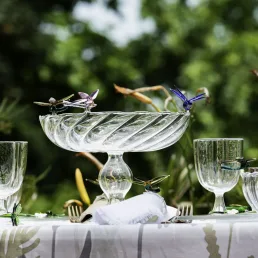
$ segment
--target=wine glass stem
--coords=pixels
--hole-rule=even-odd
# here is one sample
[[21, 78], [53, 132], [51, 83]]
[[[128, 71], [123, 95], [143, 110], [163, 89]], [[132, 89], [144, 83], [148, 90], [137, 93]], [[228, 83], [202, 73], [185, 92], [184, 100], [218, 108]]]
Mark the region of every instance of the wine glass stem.
[[214, 206], [212, 212], [213, 213], [225, 213], [226, 211], [226, 207], [224, 201], [224, 195], [222, 194], [215, 193], [215, 201]]

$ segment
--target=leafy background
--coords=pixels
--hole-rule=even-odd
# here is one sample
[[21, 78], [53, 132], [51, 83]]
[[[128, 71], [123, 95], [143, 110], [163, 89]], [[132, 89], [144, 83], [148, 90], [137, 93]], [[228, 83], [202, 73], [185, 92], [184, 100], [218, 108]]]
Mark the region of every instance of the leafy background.
[[[192, 138], [211, 137], [243, 137], [245, 156], [249, 158], [258, 156], [258, 137], [257, 133], [258, 115], [257, 101], [258, 93], [258, 79], [249, 71], [257, 67], [258, 39], [258, 3], [254, 0], [239, 1], [229, 0], [187, 0], [161, 0], [157, 1], [141, 0], [141, 17], [152, 21], [155, 29], [149, 33], [144, 33], [122, 45], [118, 44], [111, 39], [109, 29], [99, 32], [87, 22], [80, 21], [74, 15], [74, 8], [84, 1], [94, 5], [95, 0], [83, 1], [53, 0], [39, 1], [17, 0], [0, 0], [0, 99], [2, 103], [0, 110], [0, 140], [24, 140], [29, 142], [28, 164], [24, 186], [23, 203], [27, 212], [44, 211], [50, 209], [56, 212], [61, 212], [65, 200], [80, 198], [75, 185], [74, 172], [77, 167], [81, 168], [84, 178], [96, 179], [98, 171], [91, 162], [68, 151], [58, 148], [49, 141], [41, 129], [38, 119], [38, 115], [48, 113], [46, 109], [33, 105], [33, 101], [46, 101], [51, 97], [60, 98], [79, 91], [90, 92], [96, 89], [100, 89], [95, 111], [116, 110], [130, 111], [137, 110], [154, 110], [130, 97], [125, 98], [114, 90], [113, 83], [133, 89], [146, 86], [161, 85], [168, 87], [175, 84], [193, 96], [197, 88], [204, 87], [208, 88], [211, 98], [210, 106], [199, 102], [194, 109], [191, 127], [188, 131]], [[211, 207], [214, 197], [200, 186], [195, 175], [191, 145], [184, 136], [178, 143], [164, 150], [150, 153], [127, 153], [123, 156], [131, 168], [135, 176], [148, 179], [158, 175], [171, 174], [170, 178], [162, 184], [162, 193], [168, 203], [175, 205], [183, 201], [192, 201], [198, 213], [206, 213]], [[238, 186], [225, 195], [227, 204], [232, 203], [246, 204], [242, 193], [240, 180]], [[120, 7], [125, 0], [105, 0], [101, 1], [108, 9], [123, 18]], [[146, 93], [161, 108], [165, 95], [161, 92], [150, 92]], [[87, 190], [92, 199], [102, 191], [96, 186], [86, 183]], [[132, 196], [143, 191], [141, 187], [133, 186], [128, 196]], [[108, 155], [99, 153], [95, 156], [104, 164]]]

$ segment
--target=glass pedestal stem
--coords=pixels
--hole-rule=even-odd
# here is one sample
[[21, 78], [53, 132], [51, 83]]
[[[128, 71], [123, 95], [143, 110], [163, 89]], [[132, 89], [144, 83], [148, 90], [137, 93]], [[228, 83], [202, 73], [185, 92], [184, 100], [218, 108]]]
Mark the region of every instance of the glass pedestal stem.
[[217, 214], [222, 214], [226, 213], [226, 208], [224, 200], [224, 194], [219, 193], [215, 193], [215, 201], [214, 206], [211, 212], [209, 213], [214, 214], [214, 213]]
[[125, 196], [131, 187], [132, 183], [132, 177], [133, 179], [132, 173], [130, 169], [123, 159], [123, 153], [108, 153], [108, 160], [100, 172], [98, 178], [99, 184], [101, 188], [107, 197], [110, 203], [118, 202], [124, 200]]

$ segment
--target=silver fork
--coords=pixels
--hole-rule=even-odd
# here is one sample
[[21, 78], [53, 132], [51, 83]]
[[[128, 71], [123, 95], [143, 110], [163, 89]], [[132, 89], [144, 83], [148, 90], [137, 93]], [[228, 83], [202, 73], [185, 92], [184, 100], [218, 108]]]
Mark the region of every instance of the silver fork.
[[[187, 216], [193, 216], [193, 205], [191, 204], [181, 204], [183, 205], [179, 205], [177, 211], [176, 216], [171, 219], [171, 223], [191, 223], [192, 221], [192, 219]], [[183, 218], [183, 217], [187, 217], [188, 218]]]
[[75, 205], [69, 205], [68, 208], [68, 212], [69, 220], [73, 223], [80, 223], [80, 215], [82, 214], [83, 210], [81, 206]]

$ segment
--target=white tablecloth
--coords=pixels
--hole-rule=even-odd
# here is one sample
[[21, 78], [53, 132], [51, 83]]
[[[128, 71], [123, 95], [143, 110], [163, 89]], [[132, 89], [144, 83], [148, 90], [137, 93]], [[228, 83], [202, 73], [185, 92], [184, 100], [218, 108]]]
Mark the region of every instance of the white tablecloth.
[[258, 222], [245, 222], [201, 223], [177, 224], [143, 225], [105, 226], [82, 224], [72, 224], [66, 220], [43, 220], [31, 221], [21, 219], [21, 224], [17, 227], [12, 227], [8, 219], [0, 219], [0, 258], [13, 258], [17, 257], [26, 258], [109, 258], [169, 258], [174, 257], [179, 258], [212, 257], [251, 258], [258, 257]]

